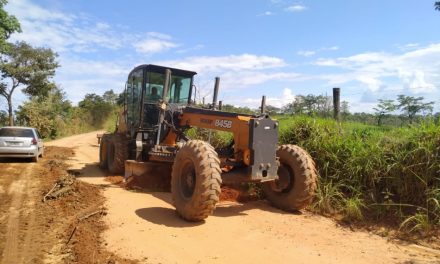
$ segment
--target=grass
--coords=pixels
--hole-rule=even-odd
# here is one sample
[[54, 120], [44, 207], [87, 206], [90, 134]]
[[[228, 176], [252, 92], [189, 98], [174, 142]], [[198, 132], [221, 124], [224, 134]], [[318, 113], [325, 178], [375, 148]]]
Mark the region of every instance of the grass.
[[440, 197], [440, 127], [432, 123], [428, 123], [417, 126], [397, 128], [371, 126], [350, 122], [339, 124], [332, 120], [303, 117], [289, 117], [284, 116], [277, 118], [280, 122], [280, 144], [296, 144], [307, 150], [315, 160], [320, 174], [320, 183], [316, 200], [312, 209], [325, 213], [342, 213], [347, 221], [361, 221], [368, 210], [379, 220], [384, 220], [389, 217], [398, 218], [402, 223], [402, 227], [409, 231], [428, 230], [427, 225], [439, 228], [440, 212], [439, 202]]

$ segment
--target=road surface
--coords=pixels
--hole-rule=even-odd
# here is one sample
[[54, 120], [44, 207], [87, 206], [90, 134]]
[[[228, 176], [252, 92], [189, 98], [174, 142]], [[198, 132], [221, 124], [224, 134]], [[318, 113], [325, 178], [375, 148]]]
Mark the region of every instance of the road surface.
[[353, 231], [348, 228], [341, 227], [333, 220], [306, 211], [300, 214], [287, 213], [273, 208], [264, 201], [259, 201], [242, 204], [227, 202], [220, 203], [213, 216], [208, 217], [204, 223], [188, 223], [178, 217], [170, 203], [171, 198], [169, 193], [155, 192], [150, 193], [131, 191], [124, 189], [105, 181], [104, 174], [97, 166], [98, 158], [97, 132], [65, 138], [51, 142], [50, 145], [74, 148], [75, 156], [69, 161], [73, 169], [79, 170], [81, 180], [106, 187], [104, 191], [108, 213], [104, 218], [109, 228], [101, 235], [106, 249], [122, 257], [138, 260], [142, 263], [352, 263], [440, 263], [440, 255], [438, 251], [420, 246], [393, 241], [364, 231]]

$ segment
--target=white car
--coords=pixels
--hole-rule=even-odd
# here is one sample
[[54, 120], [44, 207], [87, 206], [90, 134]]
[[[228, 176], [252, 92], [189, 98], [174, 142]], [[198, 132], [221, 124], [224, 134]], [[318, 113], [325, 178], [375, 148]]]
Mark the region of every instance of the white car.
[[35, 128], [29, 127], [14, 127], [0, 127], [0, 157], [27, 158], [31, 158], [34, 163], [38, 161], [39, 157], [42, 157], [44, 153], [44, 149], [43, 142], [38, 132]]

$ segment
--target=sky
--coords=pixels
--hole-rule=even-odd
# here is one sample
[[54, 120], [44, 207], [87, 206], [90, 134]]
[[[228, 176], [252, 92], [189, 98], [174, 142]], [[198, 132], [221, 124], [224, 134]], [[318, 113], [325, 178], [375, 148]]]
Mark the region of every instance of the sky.
[[[127, 0], [123, 1], [85, 0], [9, 0], [6, 10], [19, 19], [23, 32], [12, 35], [11, 41], [25, 41], [34, 46], [52, 48], [58, 55], [60, 66], [54, 80], [66, 93], [67, 98], [75, 104], [89, 93], [101, 94], [111, 89], [118, 93], [123, 91], [128, 73], [136, 66], [142, 64], [156, 64], [196, 71], [195, 84], [207, 101], [211, 100], [215, 76], [221, 77], [219, 99], [225, 104], [240, 106], [257, 107], [260, 103], [262, 95], [266, 95], [268, 104], [280, 107], [294, 100], [295, 95], [320, 94], [332, 95], [332, 87], [341, 87], [341, 99], [349, 102], [350, 112], [371, 112], [378, 99], [394, 99], [400, 94], [425, 97], [428, 101], [435, 101], [435, 111], [440, 111], [440, 35], [437, 30], [440, 23], [440, 12], [433, 9], [434, 0], [372, 0], [368, 1], [326, 0], [293, 1], [287, 0], [160, 0]], [[22, 102], [26, 98], [18, 93], [15, 101]]]

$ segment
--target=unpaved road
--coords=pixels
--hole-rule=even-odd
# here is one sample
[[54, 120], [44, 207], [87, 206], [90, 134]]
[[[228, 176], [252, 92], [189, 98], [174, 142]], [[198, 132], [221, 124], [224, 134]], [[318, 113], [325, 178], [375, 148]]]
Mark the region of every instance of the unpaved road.
[[109, 228], [103, 233], [106, 249], [122, 257], [138, 260], [142, 263], [440, 263], [440, 255], [438, 251], [414, 245], [388, 241], [384, 238], [365, 232], [339, 227], [333, 220], [306, 212], [299, 214], [286, 213], [270, 207], [265, 201], [250, 202], [245, 204], [226, 202], [219, 205], [214, 214], [202, 223], [189, 223], [179, 219], [170, 203], [170, 194], [156, 192], [150, 193], [129, 191], [105, 181], [103, 172], [97, 167], [98, 151], [96, 132], [74, 136], [52, 142], [49, 145], [73, 147], [76, 155], [70, 161], [72, 168], [79, 170], [81, 179], [89, 183], [105, 186], [104, 191], [108, 213], [105, 219]]
[[30, 179], [32, 176], [32, 170], [36, 164], [32, 163], [26, 163], [16, 162], [9, 165], [7, 170], [2, 170], [2, 176], [14, 174], [15, 178], [2, 177], [1, 182], [0, 196], [7, 195], [9, 199], [2, 199], [2, 202], [9, 202], [9, 208], [4, 211], [8, 212], [0, 217], [5, 228], [3, 238], [4, 245], [3, 246], [4, 250], [0, 258], [4, 263], [19, 263], [29, 261], [29, 257], [34, 247], [30, 240], [32, 230], [26, 234], [24, 241], [19, 241], [20, 232], [23, 232], [22, 228], [29, 227], [33, 227], [35, 218], [32, 212], [33, 208], [33, 200], [28, 197], [33, 195], [33, 190], [37, 182]]

